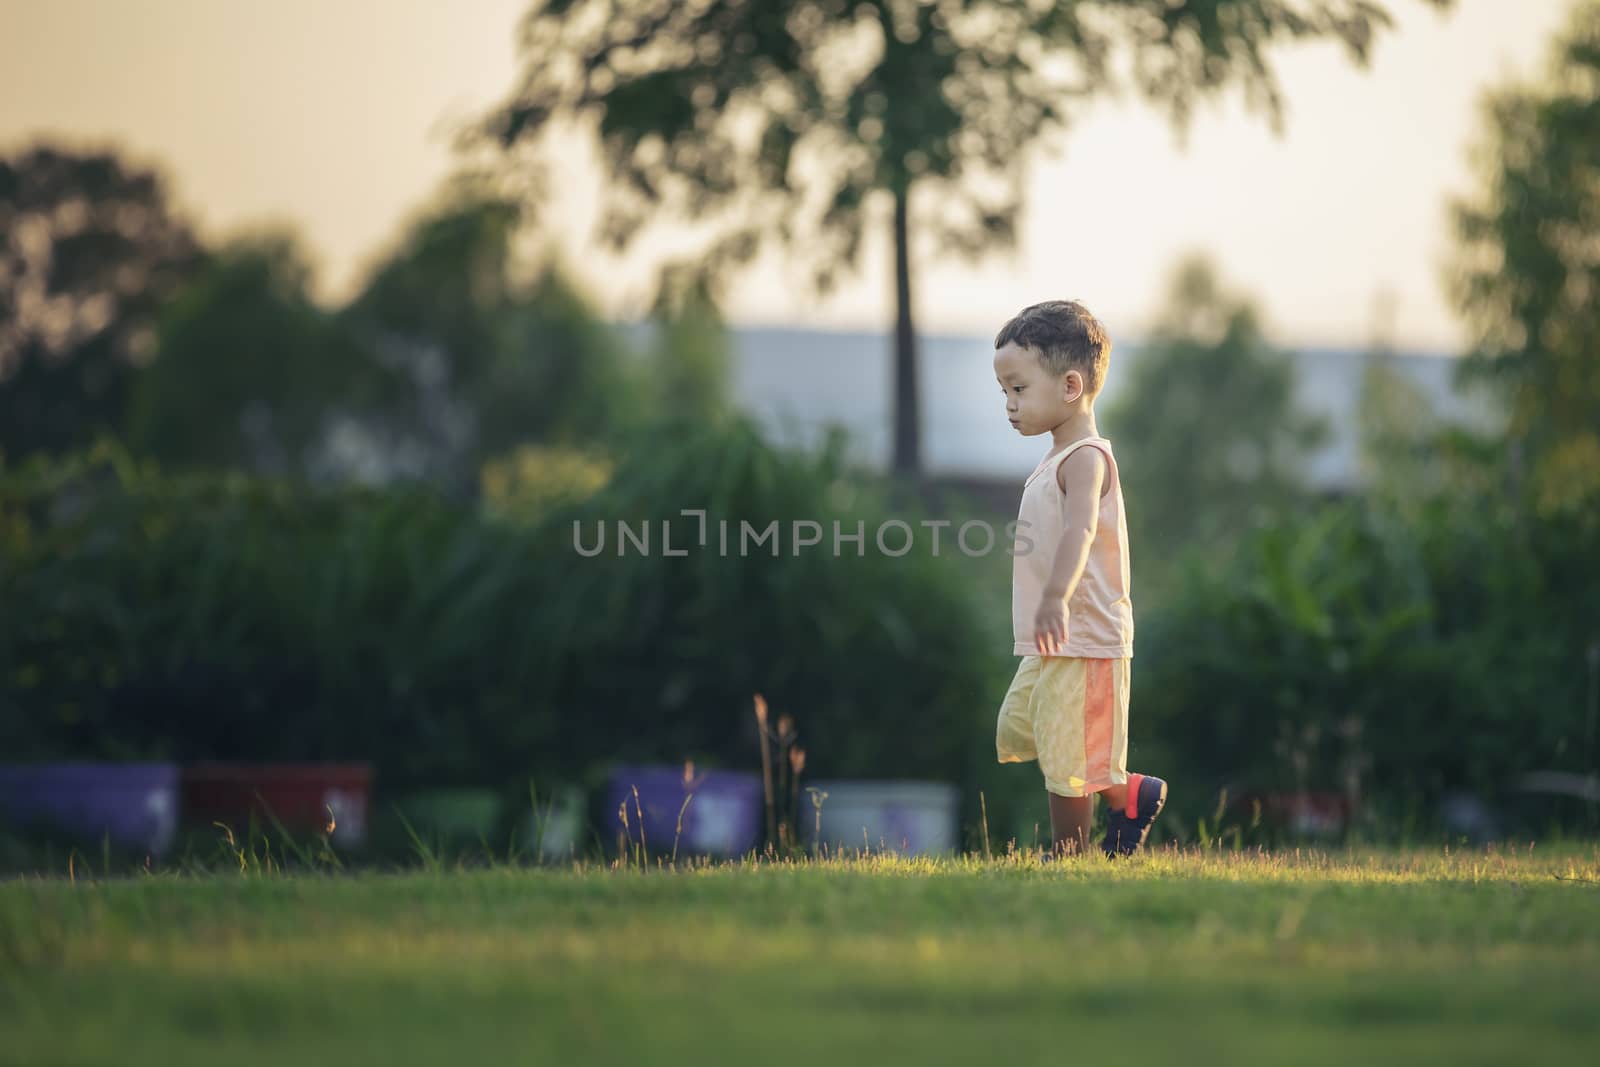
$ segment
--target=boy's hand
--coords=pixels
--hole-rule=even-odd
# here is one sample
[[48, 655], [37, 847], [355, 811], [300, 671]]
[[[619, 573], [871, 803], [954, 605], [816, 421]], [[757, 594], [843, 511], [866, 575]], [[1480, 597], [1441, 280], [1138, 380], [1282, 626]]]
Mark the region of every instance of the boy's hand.
[[1066, 610], [1064, 599], [1046, 594], [1037, 611], [1034, 624], [1036, 648], [1041, 656], [1057, 655], [1067, 638]]

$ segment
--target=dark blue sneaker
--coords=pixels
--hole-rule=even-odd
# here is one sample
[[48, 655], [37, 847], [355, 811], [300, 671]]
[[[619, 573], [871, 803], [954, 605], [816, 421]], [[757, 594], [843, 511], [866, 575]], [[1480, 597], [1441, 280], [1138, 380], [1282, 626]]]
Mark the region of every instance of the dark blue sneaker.
[[1108, 857], [1132, 854], [1143, 846], [1152, 824], [1163, 808], [1168, 794], [1168, 784], [1160, 778], [1131, 773], [1128, 777], [1128, 809], [1108, 809], [1106, 831], [1101, 847]]

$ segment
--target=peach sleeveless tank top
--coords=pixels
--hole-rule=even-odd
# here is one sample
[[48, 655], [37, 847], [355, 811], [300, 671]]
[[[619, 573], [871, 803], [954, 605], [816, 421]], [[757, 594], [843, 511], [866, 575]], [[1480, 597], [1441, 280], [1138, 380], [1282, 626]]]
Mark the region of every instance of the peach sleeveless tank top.
[[1083, 439], [1042, 460], [1025, 483], [1018, 515], [1017, 537], [1013, 547], [1013, 634], [1015, 655], [1037, 655], [1033, 634], [1034, 620], [1065, 525], [1065, 499], [1055, 478], [1058, 465], [1079, 448], [1092, 447], [1103, 453], [1108, 469], [1100, 501], [1097, 528], [1083, 573], [1067, 604], [1067, 640], [1058, 655], [1088, 658], [1132, 657], [1133, 625], [1130, 566], [1123, 498], [1116, 464], [1108, 439], [1093, 437]]

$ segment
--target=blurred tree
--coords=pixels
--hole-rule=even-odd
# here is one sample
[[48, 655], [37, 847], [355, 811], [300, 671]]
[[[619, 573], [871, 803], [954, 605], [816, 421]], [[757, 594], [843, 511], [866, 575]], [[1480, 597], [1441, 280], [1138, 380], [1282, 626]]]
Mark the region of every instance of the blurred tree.
[[1428, 394], [1399, 369], [1392, 335], [1397, 304], [1391, 291], [1381, 290], [1375, 302], [1374, 330], [1364, 358], [1357, 413], [1361, 476], [1369, 494], [1394, 506], [1407, 510], [1442, 489], [1444, 460], [1437, 448], [1444, 428]]
[[0, 161], [0, 330], [0, 453], [15, 458], [37, 452], [60, 452], [121, 428], [130, 373], [154, 348], [154, 317], [160, 304], [200, 262], [200, 245], [188, 226], [170, 208], [164, 183], [157, 174], [131, 166], [108, 152], [77, 153], [44, 144]]
[[1207, 260], [1195, 256], [1180, 263], [1173, 276], [1167, 305], [1121, 388], [1121, 399], [1105, 412], [1106, 426], [1127, 458], [1123, 475], [1132, 506], [1128, 515], [1135, 557], [1152, 565], [1175, 558], [1183, 548], [1212, 550], [1228, 544], [1259, 523], [1262, 516], [1303, 497], [1302, 462], [1327, 434], [1324, 421], [1294, 409], [1294, 365], [1264, 339], [1255, 309], [1246, 299], [1224, 292]]
[[1555, 39], [1544, 84], [1511, 85], [1489, 96], [1484, 110], [1488, 130], [1478, 153], [1483, 185], [1475, 200], [1455, 205], [1458, 251], [1453, 293], [1476, 338], [1464, 371], [1502, 394], [1510, 413], [1513, 454], [1530, 477], [1535, 496], [1547, 507], [1600, 497], [1600, 1], [1584, 0], [1574, 6], [1567, 29]]
[[715, 421], [731, 413], [731, 352], [725, 324], [711, 294], [701, 285], [688, 281], [682, 290], [662, 290], [655, 311], [657, 331], [649, 369], [652, 392], [662, 410], [696, 421]]
[[497, 455], [524, 441], [550, 441], [576, 445], [606, 442], [632, 426], [642, 413], [645, 396], [630, 353], [619, 335], [598, 314], [553, 258], [542, 267], [533, 285], [521, 293], [507, 316], [508, 334], [487, 376], [471, 390], [481, 414], [479, 456]]
[[429, 475], [460, 485], [469, 482], [477, 428], [475, 412], [462, 394], [463, 384], [484, 380], [501, 344], [513, 283], [509, 275], [513, 239], [522, 215], [515, 203], [459, 186], [449, 189], [407, 226], [393, 248], [378, 259], [360, 293], [344, 313], [347, 321], [374, 346], [381, 364], [393, 371], [392, 391], [358, 428], [398, 465], [378, 476]]
[[611, 180], [605, 192], [602, 234], [620, 250], [662, 210], [717, 225], [718, 233], [687, 267], [715, 283], [774, 239], [822, 293], [858, 264], [863, 234], [890, 215], [895, 264], [894, 470], [915, 475], [921, 466], [911, 268], [912, 191], [921, 188], [916, 222], [935, 254], [954, 253], [972, 260], [1014, 242], [1029, 149], [1068, 124], [1073, 106], [1130, 82], [1183, 128], [1195, 99], [1238, 83], [1249, 101], [1281, 125], [1281, 100], [1267, 49], [1284, 41], [1333, 38], [1364, 64], [1375, 34], [1390, 21], [1382, 5], [1366, 0], [1104, 0], [1066, 4], [955, 0], [707, 0], [689, 5], [640, 0], [535, 0], [520, 29], [525, 66], [514, 96], [491, 116], [485, 130], [507, 148], [534, 142], [558, 119], [594, 125]]
[[375, 266], [349, 312], [356, 321], [372, 324], [385, 334], [437, 343], [447, 347], [451, 373], [460, 381], [481, 378], [492, 363], [504, 324], [497, 316], [513, 299], [515, 284], [511, 274], [513, 244], [522, 219], [522, 211], [515, 202], [466, 185], [452, 185], [407, 226], [394, 247]]
[[1369, 349], [1363, 367], [1358, 411], [1362, 477], [1373, 491], [1386, 495], [1430, 495], [1440, 487], [1441, 476], [1433, 446], [1440, 431], [1439, 418], [1427, 393], [1395, 367], [1395, 352], [1386, 346]]
[[1494, 492], [1503, 476], [1503, 444], [1499, 433], [1446, 419], [1436, 410], [1428, 392], [1398, 369], [1393, 350], [1385, 345], [1369, 349], [1361, 383], [1358, 426], [1362, 470], [1366, 491], [1382, 509], [1416, 519], [1438, 496], [1485, 497]]
[[379, 261], [344, 317], [378, 349], [381, 362], [396, 373], [396, 388], [367, 424], [379, 438], [427, 455], [428, 472], [464, 488], [475, 483], [480, 462], [528, 441], [597, 441], [626, 420], [637, 399], [622, 343], [595, 315], [553, 262], [541, 267], [531, 283], [518, 276], [516, 248], [526, 217], [518, 200], [471, 177], [457, 180], [405, 232], [395, 248]]
[[220, 252], [201, 275], [174, 298], [160, 315], [155, 360], [134, 383], [128, 423], [129, 444], [134, 451], [179, 466], [231, 467], [263, 473], [300, 475], [313, 472], [333, 416], [356, 399], [360, 380], [373, 377], [373, 361], [335, 317], [315, 306], [309, 293], [311, 270], [289, 234], [273, 233], [237, 241]]

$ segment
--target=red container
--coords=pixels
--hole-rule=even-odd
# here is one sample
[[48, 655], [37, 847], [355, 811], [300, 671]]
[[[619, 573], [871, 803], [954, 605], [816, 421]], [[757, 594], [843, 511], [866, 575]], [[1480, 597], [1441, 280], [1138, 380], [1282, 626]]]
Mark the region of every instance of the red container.
[[324, 832], [331, 818], [334, 824], [332, 840], [342, 846], [358, 845], [364, 840], [370, 800], [372, 772], [367, 764], [285, 764], [251, 765], [211, 763], [185, 766], [181, 775], [181, 801], [184, 820], [196, 824], [224, 823], [240, 833], [254, 816], [261, 826], [272, 829], [274, 818], [293, 834], [316, 834]]

